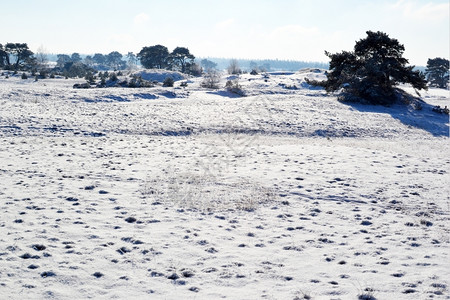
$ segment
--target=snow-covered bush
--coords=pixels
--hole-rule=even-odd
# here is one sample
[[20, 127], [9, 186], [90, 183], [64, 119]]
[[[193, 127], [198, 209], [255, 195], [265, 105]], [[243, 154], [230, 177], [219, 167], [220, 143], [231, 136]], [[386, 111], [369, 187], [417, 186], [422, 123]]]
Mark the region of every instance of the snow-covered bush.
[[229, 74], [233, 75], [234, 74], [241, 74], [242, 72], [239, 66], [238, 60], [234, 59], [233, 59], [229, 61], [231, 62], [230, 63], [227, 69], [228, 73]]
[[245, 97], [245, 93], [242, 88], [243, 87], [239, 84], [239, 80], [236, 78], [237, 79], [229, 80], [227, 81], [225, 87], [229, 92], [236, 94], [243, 97], [244, 95]]
[[219, 88], [220, 78], [220, 74], [217, 70], [213, 69], [208, 69], [203, 78], [203, 80], [201, 84], [202, 87], [212, 89], [217, 89]]
[[174, 79], [171, 77], [166, 77], [166, 78], [163, 82], [163, 87], [173, 87], [174, 85]]

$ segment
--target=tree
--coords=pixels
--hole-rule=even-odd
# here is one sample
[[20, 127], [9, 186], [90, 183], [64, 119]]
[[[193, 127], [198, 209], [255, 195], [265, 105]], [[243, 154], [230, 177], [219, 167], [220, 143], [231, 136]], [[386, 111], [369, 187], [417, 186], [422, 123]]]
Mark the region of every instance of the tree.
[[167, 47], [160, 45], [154, 45], [156, 46], [145, 47], [141, 50], [137, 56], [140, 60], [142, 65], [146, 68], [150, 69], [151, 68], [155, 68], [162, 69], [168, 67], [168, 61], [169, 53]]
[[47, 69], [48, 66], [47, 65], [48, 62], [47, 51], [43, 46], [40, 46], [35, 54], [36, 61], [38, 69], [38, 70], [42, 70], [40, 71]]
[[198, 64], [194, 62], [190, 63], [187, 63], [186, 68], [186, 74], [189, 74], [197, 77], [202, 76], [203, 72], [203, 71], [202, 67]]
[[190, 53], [188, 49], [189, 48], [181, 47], [176, 47], [170, 54], [170, 58], [174, 66], [179, 69], [182, 73], [186, 73], [187, 68], [186, 68], [188, 64], [193, 64], [193, 62], [195, 58], [195, 56]]
[[203, 69], [207, 71], [211, 69], [215, 69], [217, 67], [217, 63], [214, 62], [207, 59], [202, 59], [200, 63], [203, 68]]
[[428, 59], [427, 64], [427, 68], [425, 72], [427, 76], [428, 82], [429, 80], [431, 86], [442, 88], [447, 88], [449, 80], [449, 69], [450, 65], [449, 60], [442, 58], [436, 58], [432, 59]]
[[0, 68], [4, 68], [7, 64], [8, 55], [4, 48], [2, 44], [0, 44]]
[[85, 64], [90, 67], [92, 67], [94, 63], [94, 61], [92, 57], [93, 56], [87, 55], [84, 59], [84, 64]]
[[238, 61], [236, 59], [231, 59], [228, 67], [227, 70], [229, 74], [239, 74], [241, 73], [241, 69], [240, 69]]
[[250, 70], [256, 72], [256, 74], [259, 70], [257, 63], [253, 61], [250, 61], [249, 66]]
[[106, 61], [105, 57], [104, 55], [100, 53], [95, 53], [97, 54], [94, 54], [93, 58], [92, 58], [94, 62], [95, 63], [99, 66], [104, 65]]
[[73, 53], [71, 56], [71, 61], [75, 63], [83, 61], [82, 60], [81, 55], [78, 53]]
[[420, 71], [413, 71], [414, 66], [407, 66], [408, 60], [402, 57], [405, 48], [397, 39], [393, 39], [383, 32], [377, 32], [367, 31], [367, 37], [356, 42], [353, 52], [344, 51], [340, 53], [332, 54], [326, 51], [325, 53], [331, 60], [326, 82], [308, 81], [309, 83], [324, 86], [327, 92], [333, 92], [343, 89], [342, 97], [346, 100], [363, 100], [372, 104], [379, 104], [388, 105], [396, 101], [398, 95], [394, 87], [400, 83], [408, 83], [418, 90], [427, 88], [424, 76]]
[[[20, 68], [27, 67], [26, 65], [32, 61], [32, 57], [34, 53], [30, 50], [29, 49], [27, 44], [25, 43], [7, 43], [5, 46], [4, 51], [6, 52], [7, 56], [6, 60], [7, 66], [8, 68], [12, 68], [15, 70], [19, 70]], [[10, 57], [14, 57], [12, 58], [16, 60], [15, 61], [12, 65], [10, 62]]]
[[113, 69], [116, 70], [120, 69], [120, 68], [122, 64], [122, 54], [116, 51], [113, 51], [106, 56], [106, 61], [109, 66]]
[[56, 67], [63, 69], [67, 63], [71, 63], [72, 61], [70, 56], [66, 54], [58, 54], [57, 57], [57, 62]]
[[129, 69], [131, 70], [136, 69], [136, 68], [138, 61], [137, 57], [136, 56], [133, 52], [128, 52], [126, 56], [127, 58], [127, 64]]

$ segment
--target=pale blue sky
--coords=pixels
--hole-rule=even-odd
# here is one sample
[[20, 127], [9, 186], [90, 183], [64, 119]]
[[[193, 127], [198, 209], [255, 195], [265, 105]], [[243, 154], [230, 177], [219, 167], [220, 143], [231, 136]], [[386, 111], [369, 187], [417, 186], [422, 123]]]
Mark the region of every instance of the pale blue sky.
[[314, 61], [328, 61], [323, 51], [337, 52], [343, 50], [352, 50], [355, 41], [365, 37], [365, 30], [382, 30], [406, 46], [405, 56], [412, 64], [425, 65], [428, 58], [449, 57], [449, 0], [443, 0], [276, 0], [229, 0], [225, 1], [203, 0], [73, 0], [0, 0], [0, 43], [13, 42], [26, 42], [34, 52], [42, 45], [49, 53], [108, 53], [115, 50], [124, 53], [131, 51], [137, 53], [145, 46], [160, 44], [167, 46], [171, 50], [177, 46], [188, 47], [194, 55], [205, 57], [263, 58]]

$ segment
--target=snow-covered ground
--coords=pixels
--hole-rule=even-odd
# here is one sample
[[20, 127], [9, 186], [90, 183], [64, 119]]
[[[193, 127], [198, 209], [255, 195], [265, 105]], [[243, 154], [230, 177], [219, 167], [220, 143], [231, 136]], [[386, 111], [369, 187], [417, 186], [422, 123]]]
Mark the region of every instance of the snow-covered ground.
[[305, 71], [241, 76], [239, 81], [248, 97], [239, 97], [225, 90], [207, 90], [200, 87], [201, 78], [187, 79], [188, 87], [181, 87], [178, 80], [173, 88], [141, 88], [72, 89], [72, 85], [84, 80], [50, 79], [36, 81], [0, 76], [0, 299], [112, 299], [308, 299], [357, 299], [360, 294], [378, 299], [450, 299], [449, 221], [450, 175], [449, 118], [431, 111], [433, 105], [450, 106], [449, 91], [434, 89], [421, 93], [426, 103], [420, 111], [404, 105], [384, 107], [340, 103], [333, 96], [307, 85], [302, 78], [322, 78], [324, 73], [314, 70]]

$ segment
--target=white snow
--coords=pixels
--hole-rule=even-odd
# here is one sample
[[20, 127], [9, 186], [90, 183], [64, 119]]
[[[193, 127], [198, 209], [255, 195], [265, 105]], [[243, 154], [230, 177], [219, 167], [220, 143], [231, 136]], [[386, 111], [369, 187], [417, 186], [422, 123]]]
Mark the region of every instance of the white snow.
[[[207, 90], [200, 87], [201, 78], [190, 78], [187, 87], [117, 88], [77, 90], [71, 86], [84, 80], [49, 79], [36, 81], [0, 76], [0, 298], [5, 299], [225, 299], [303, 299], [306, 295], [316, 299], [357, 299], [358, 295], [372, 295], [377, 299], [448, 299], [450, 281], [449, 222], [450, 178], [449, 117], [430, 111], [433, 105], [450, 106], [449, 90], [432, 89], [421, 94], [427, 103], [420, 112], [404, 105], [385, 107], [340, 103], [335, 97], [305, 83], [304, 78], [324, 79], [323, 71], [311, 69], [294, 72], [239, 76], [239, 81], [248, 97], [239, 97], [225, 90]], [[223, 76], [221, 86], [225, 85], [228, 76]]]
[[183, 80], [189, 77], [179, 72], [159, 69], [145, 69], [143, 70], [132, 73], [135, 75], [141, 76], [142, 79], [149, 81], [154, 81], [163, 82], [166, 78], [170, 77], [176, 81]]

